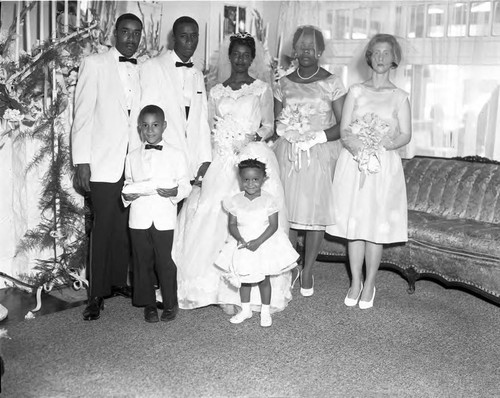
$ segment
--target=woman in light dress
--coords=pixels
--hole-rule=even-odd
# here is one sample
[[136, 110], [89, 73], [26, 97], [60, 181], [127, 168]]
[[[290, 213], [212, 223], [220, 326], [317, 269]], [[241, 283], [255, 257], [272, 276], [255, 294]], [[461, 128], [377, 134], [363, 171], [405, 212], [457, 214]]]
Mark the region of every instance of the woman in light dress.
[[[306, 107], [312, 110], [311, 123], [311, 132], [314, 137], [305, 148], [300, 144], [294, 144], [282, 136], [277, 142], [275, 151], [280, 167], [280, 173], [283, 184], [290, 225], [290, 241], [296, 245], [298, 229], [305, 231], [305, 253], [303, 270], [300, 274], [301, 294], [309, 297], [314, 293], [312, 268], [318, 254], [326, 227], [335, 222], [331, 203], [336, 199], [332, 194], [332, 183], [335, 164], [341, 149], [340, 136], [340, 121], [345, 92], [341, 79], [317, 65], [325, 47], [322, 33], [314, 27], [308, 26], [298, 28], [294, 35], [293, 46], [299, 66], [294, 72], [279, 79], [275, 93], [275, 114], [279, 121], [282, 117], [281, 112], [298, 105], [299, 109]], [[278, 132], [286, 127], [280, 121], [277, 126]]]
[[[410, 106], [407, 93], [394, 85], [390, 80], [391, 69], [396, 68], [401, 61], [401, 47], [393, 35], [379, 34], [370, 39], [364, 58], [373, 71], [371, 79], [351, 87], [347, 96], [343, 111], [341, 126], [341, 133], [344, 147], [337, 162], [333, 187], [333, 206], [336, 223], [327, 228], [327, 233], [347, 239], [349, 260], [352, 277], [351, 285], [345, 298], [345, 304], [350, 307], [359, 304], [360, 309], [372, 308], [375, 295], [375, 277], [381, 261], [383, 244], [407, 241], [407, 211], [406, 188], [401, 159], [396, 149], [407, 144], [411, 139]], [[362, 142], [363, 133], [359, 127], [368, 119], [375, 127], [372, 132], [380, 141], [379, 148], [374, 155], [370, 155], [370, 149], [376, 149], [377, 145], [369, 144], [369, 141]], [[366, 261], [366, 278], [363, 285], [362, 276], [362, 264]]]
[[[271, 88], [267, 83], [253, 78], [248, 74], [248, 70], [255, 56], [255, 41], [249, 34], [239, 34], [231, 37], [229, 48], [229, 58], [231, 65], [231, 76], [223, 83], [213, 87], [209, 95], [209, 118], [213, 131], [213, 160], [203, 180], [201, 190], [194, 190], [180, 212], [174, 238], [173, 257], [178, 269], [178, 293], [179, 307], [183, 309], [191, 309], [215, 304], [240, 306], [241, 302], [238, 290], [221, 278], [221, 270], [216, 267], [214, 263], [228, 236], [228, 215], [222, 207], [222, 200], [241, 191], [238, 179], [238, 170], [237, 165], [242, 158], [257, 158], [267, 165], [268, 178], [262, 187], [277, 199], [280, 209], [279, 216], [281, 228], [287, 228], [287, 218], [284, 206], [284, 195], [279, 177], [278, 164], [274, 153], [263, 141], [273, 134], [274, 117], [273, 112], [273, 96]], [[291, 298], [291, 271], [270, 278], [273, 294], [271, 300], [271, 312], [283, 310]], [[253, 310], [259, 310], [261, 303], [258, 289], [252, 289], [251, 300]]]

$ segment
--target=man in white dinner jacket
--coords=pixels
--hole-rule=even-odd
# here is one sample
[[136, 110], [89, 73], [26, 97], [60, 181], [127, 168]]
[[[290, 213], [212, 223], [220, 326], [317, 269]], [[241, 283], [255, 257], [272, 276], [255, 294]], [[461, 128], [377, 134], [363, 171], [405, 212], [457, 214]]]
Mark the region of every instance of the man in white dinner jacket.
[[81, 191], [90, 192], [93, 214], [90, 248], [90, 265], [87, 271], [90, 283], [88, 304], [83, 313], [84, 320], [94, 320], [99, 318], [104, 305], [104, 297], [116, 293], [130, 298], [131, 292], [127, 284], [127, 275], [130, 256], [130, 248], [127, 227], [128, 213], [124, 207], [121, 198], [124, 176], [124, 165], [127, 152], [141, 145], [136, 128], [140, 105], [140, 87], [137, 60], [133, 57], [139, 45], [142, 31], [142, 21], [134, 14], [123, 14], [116, 21], [114, 34], [116, 42], [114, 47], [107, 52], [86, 57], [80, 66], [75, 98], [74, 120], [71, 133], [72, 145], [72, 159], [76, 169], [75, 176], [75, 184]]
[[163, 139], [168, 143], [183, 150], [187, 159], [191, 179], [199, 186], [211, 160], [211, 150], [210, 131], [208, 122], [207, 99], [203, 73], [193, 66], [192, 57], [198, 45], [199, 29], [197, 22], [190, 17], [184, 16], [177, 19], [173, 25], [174, 49], [147, 61], [141, 66], [141, 105], [156, 104], [162, 108], [168, 123]]

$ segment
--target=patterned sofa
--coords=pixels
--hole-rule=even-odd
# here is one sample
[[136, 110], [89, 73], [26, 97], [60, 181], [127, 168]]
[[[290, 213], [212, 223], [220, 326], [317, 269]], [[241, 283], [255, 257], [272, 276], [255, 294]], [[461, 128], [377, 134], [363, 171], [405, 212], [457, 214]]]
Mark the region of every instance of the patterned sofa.
[[[500, 305], [500, 164], [482, 158], [444, 159], [436, 158], [416, 157], [403, 162], [407, 187], [409, 227], [409, 241], [405, 244], [389, 245], [384, 249], [381, 268], [394, 268], [402, 273], [409, 282], [408, 292], [413, 293], [415, 289], [415, 281], [422, 277], [436, 278], [451, 286], [460, 286], [473, 291]], [[317, 260], [324, 261], [346, 261], [346, 241], [326, 235]]]

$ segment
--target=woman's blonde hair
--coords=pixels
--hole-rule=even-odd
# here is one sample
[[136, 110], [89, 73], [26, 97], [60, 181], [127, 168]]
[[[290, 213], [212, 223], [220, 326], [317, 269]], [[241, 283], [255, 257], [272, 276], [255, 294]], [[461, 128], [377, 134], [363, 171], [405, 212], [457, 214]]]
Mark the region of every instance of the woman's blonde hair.
[[393, 58], [392, 67], [396, 69], [401, 61], [402, 53], [401, 46], [393, 35], [387, 34], [376, 34], [369, 42], [366, 49], [365, 54], [365, 59], [368, 65], [372, 68], [371, 58], [373, 54], [373, 47], [378, 43], [387, 43], [391, 45]]

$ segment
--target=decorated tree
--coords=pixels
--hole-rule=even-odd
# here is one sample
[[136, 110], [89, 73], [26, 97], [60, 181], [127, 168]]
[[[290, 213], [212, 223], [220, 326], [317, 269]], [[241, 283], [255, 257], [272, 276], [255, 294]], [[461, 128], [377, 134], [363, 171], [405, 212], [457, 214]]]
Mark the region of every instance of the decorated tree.
[[[45, 42], [33, 49], [31, 54], [22, 52], [17, 59], [14, 49], [16, 19], [7, 31], [0, 29], [0, 116], [1, 120], [0, 151], [7, 140], [18, 142], [30, 140], [36, 142], [36, 153], [26, 167], [26, 173], [43, 170], [42, 187], [38, 200], [40, 219], [39, 224], [27, 231], [17, 247], [18, 252], [35, 251], [50, 255], [36, 259], [36, 264], [29, 275], [20, 275], [22, 281], [0, 272], [0, 275], [27, 287], [36, 288], [39, 299], [42, 288], [48, 291], [54, 286], [72, 284], [77, 289], [87, 282], [80, 274], [84, 270], [88, 255], [88, 235], [90, 219], [90, 212], [73, 189], [71, 176], [73, 175], [70, 151], [69, 132], [72, 121], [73, 96], [81, 60], [87, 55], [108, 51], [111, 42], [116, 16], [116, 1], [93, 2], [99, 9], [90, 9], [84, 19], [77, 23], [76, 17], [70, 18], [69, 26], [65, 29], [58, 23], [58, 38]], [[145, 21], [143, 40], [138, 51], [140, 63], [162, 51], [159, 41], [161, 21], [154, 21], [151, 17], [151, 21]], [[20, 19], [24, 20], [27, 11], [32, 9], [36, 2], [23, 2], [24, 6], [20, 13]]]
[[[33, 50], [32, 54], [22, 53], [15, 60], [14, 42], [16, 19], [7, 31], [0, 31], [0, 116], [2, 120], [2, 134], [0, 142], [0, 150], [9, 138], [14, 142], [29, 140], [36, 142], [36, 153], [27, 166], [26, 174], [35, 169], [43, 169], [42, 187], [38, 203], [41, 217], [38, 225], [28, 230], [18, 246], [18, 252], [36, 250], [40, 253], [51, 253], [48, 258], [38, 258], [31, 275], [20, 275], [21, 281], [8, 276], [3, 276], [27, 286], [49, 290], [55, 285], [85, 281], [78, 275], [85, 266], [88, 250], [88, 239], [84, 223], [88, 210], [75, 195], [71, 185], [72, 166], [70, 156], [69, 130], [71, 119], [74, 87], [76, 83], [78, 67], [83, 57], [93, 53], [105, 51], [108, 47], [102, 44], [109, 27], [102, 24], [98, 18], [89, 23], [82, 22], [81, 27], [54, 40], [44, 42]], [[26, 2], [19, 16], [22, 20], [36, 2]], [[105, 15], [112, 14], [114, 2], [110, 2], [104, 10]]]

